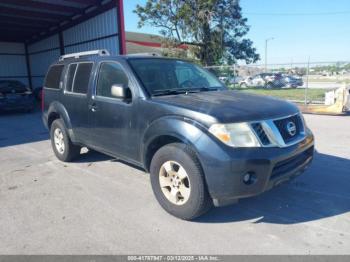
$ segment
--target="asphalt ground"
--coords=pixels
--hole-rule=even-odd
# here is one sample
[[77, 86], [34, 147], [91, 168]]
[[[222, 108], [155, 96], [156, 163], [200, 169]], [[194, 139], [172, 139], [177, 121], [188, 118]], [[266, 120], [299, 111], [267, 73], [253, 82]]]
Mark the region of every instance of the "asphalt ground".
[[206, 215], [192, 222], [182, 221], [166, 213], [157, 203], [152, 193], [148, 175], [142, 171], [112, 158], [95, 152], [86, 152], [74, 163], [63, 163], [56, 159], [52, 151], [47, 131], [43, 127], [39, 113], [26, 114], [16, 113], [0, 115], [0, 254], [350, 254], [350, 117], [306, 115], [306, 121], [315, 134], [317, 152], [311, 168], [304, 174], [295, 180], [256, 197], [245, 199], [235, 205], [213, 209]]

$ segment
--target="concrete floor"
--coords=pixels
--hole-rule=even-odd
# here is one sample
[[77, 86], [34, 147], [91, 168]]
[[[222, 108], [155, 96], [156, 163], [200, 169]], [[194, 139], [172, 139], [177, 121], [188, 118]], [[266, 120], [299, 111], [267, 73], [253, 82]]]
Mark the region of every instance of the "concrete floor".
[[163, 211], [153, 196], [147, 174], [104, 155], [90, 152], [85, 154], [76, 162], [67, 164], [59, 161], [53, 155], [47, 133], [42, 124], [39, 113], [31, 114], [13, 114], [0, 116], [0, 254], [263, 254], [350, 254], [350, 117], [339, 117], [307, 115], [306, 119], [317, 140], [317, 153], [312, 167], [302, 176], [290, 183], [277, 188], [258, 197], [242, 200], [239, 204], [227, 207], [214, 209], [208, 214], [194, 222], [181, 221]]

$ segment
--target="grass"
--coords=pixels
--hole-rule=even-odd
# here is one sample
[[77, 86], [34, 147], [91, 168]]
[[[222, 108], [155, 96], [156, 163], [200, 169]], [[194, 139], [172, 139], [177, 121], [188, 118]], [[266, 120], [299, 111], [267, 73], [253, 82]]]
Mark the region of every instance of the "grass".
[[[292, 100], [303, 101], [305, 98], [305, 90], [304, 88], [292, 89], [274, 89], [254, 88], [236, 88], [233, 90], [238, 90], [244, 92], [252, 93], [260, 95], [264, 95], [271, 96], [288, 100]], [[308, 89], [307, 92], [307, 100], [310, 101], [324, 101], [325, 93], [326, 90], [322, 89]]]

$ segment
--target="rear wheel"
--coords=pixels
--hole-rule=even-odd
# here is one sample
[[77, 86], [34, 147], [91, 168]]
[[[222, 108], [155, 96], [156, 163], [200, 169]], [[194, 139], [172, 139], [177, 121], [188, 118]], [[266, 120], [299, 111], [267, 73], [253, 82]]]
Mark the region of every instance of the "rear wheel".
[[211, 199], [208, 193], [204, 179], [204, 175], [198, 160], [195, 155], [192, 149], [187, 145], [179, 143], [174, 143], [165, 146], [158, 150], [152, 159], [150, 171], [151, 175], [151, 182], [153, 191], [156, 198], [162, 207], [169, 213], [181, 219], [190, 220], [195, 218], [203, 214], [209, 210], [212, 205]]
[[67, 132], [64, 124], [62, 120], [61, 119], [57, 119], [52, 123], [50, 131], [51, 142], [53, 150], [57, 158], [62, 161], [67, 162], [71, 161], [72, 160], [77, 157], [80, 153], [81, 147], [73, 144], [70, 139]]

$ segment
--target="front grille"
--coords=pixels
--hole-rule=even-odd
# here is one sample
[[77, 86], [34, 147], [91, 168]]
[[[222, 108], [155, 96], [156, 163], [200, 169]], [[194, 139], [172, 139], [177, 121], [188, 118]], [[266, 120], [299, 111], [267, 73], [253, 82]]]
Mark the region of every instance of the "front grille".
[[303, 152], [291, 158], [282, 161], [276, 164], [272, 171], [272, 173], [270, 177], [270, 181], [276, 178], [284, 175], [296, 169], [300, 166], [304, 164], [311, 159], [312, 155], [313, 155], [314, 147], [311, 147]]
[[[287, 118], [276, 120], [275, 119], [274, 123], [278, 129], [283, 139], [286, 144], [293, 141], [293, 140], [297, 138], [299, 134], [305, 130], [302, 129], [304, 129], [302, 121], [300, 115], [295, 115]], [[288, 125], [290, 122], [292, 126], [294, 123], [295, 129], [295, 134], [292, 133], [292, 135], [288, 130]]]
[[259, 138], [261, 142], [264, 146], [271, 144], [271, 143], [263, 128], [261, 123], [252, 123], [251, 125], [254, 130], [256, 134]]

